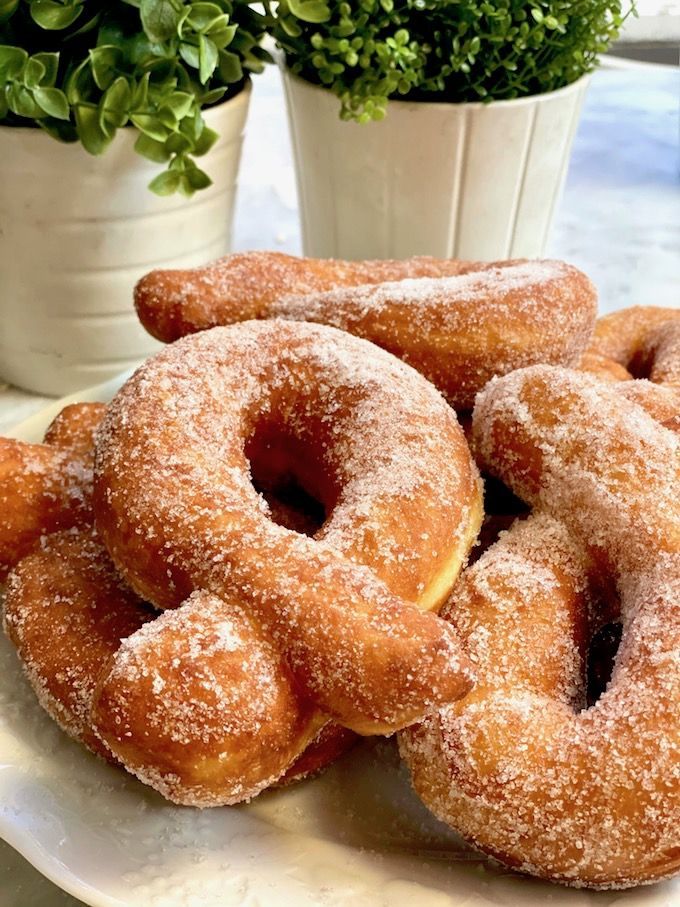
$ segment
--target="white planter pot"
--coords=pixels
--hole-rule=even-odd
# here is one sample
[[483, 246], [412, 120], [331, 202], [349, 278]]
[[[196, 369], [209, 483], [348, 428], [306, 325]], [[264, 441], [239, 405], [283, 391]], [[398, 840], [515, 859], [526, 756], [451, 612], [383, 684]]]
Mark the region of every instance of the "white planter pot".
[[250, 95], [250, 84], [235, 97], [205, 112], [205, 120], [221, 137], [199, 163], [213, 179], [213, 185], [188, 199], [178, 195], [159, 198], [146, 188], [160, 167], [134, 153], [135, 130], [120, 130], [104, 156], [92, 157], [78, 145], [62, 145], [37, 129], [0, 127], [0, 378], [24, 388], [44, 394], [61, 395], [102, 381], [144, 359], [159, 346], [140, 327], [133, 308], [132, 291], [136, 280], [152, 268], [193, 266], [222, 255], [229, 250], [237, 171]]
[[339, 120], [339, 99], [329, 91], [302, 80], [283, 69], [296, 165], [305, 254], [316, 257], [363, 258], [400, 258], [418, 254], [484, 260], [542, 255], [567, 169], [571, 147], [589, 77], [584, 77], [559, 91], [510, 101], [457, 104], [390, 100], [385, 120], [364, 125]]

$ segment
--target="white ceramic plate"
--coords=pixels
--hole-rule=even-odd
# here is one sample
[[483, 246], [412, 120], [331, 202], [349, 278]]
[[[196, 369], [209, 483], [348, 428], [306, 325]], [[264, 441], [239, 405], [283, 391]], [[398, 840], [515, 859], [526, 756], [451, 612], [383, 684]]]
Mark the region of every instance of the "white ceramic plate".
[[[284, 790], [265, 793], [248, 806], [201, 811], [172, 806], [121, 770], [105, 765], [63, 734], [40, 709], [22, 674], [13, 650], [4, 638], [0, 638], [0, 835], [55, 884], [93, 907], [312, 907], [479, 907], [483, 905], [579, 907], [679, 907], [680, 884], [674, 882], [630, 892], [592, 893], [561, 888], [499, 870], [466, 847], [452, 832], [432, 818], [413, 794], [392, 742], [369, 740], [337, 762], [320, 777]], [[0, 903], [20, 907], [63, 905], [73, 902], [54, 899], [21, 869], [21, 862], [0, 854]], [[121, 379], [57, 403], [18, 426], [13, 435], [35, 441], [66, 401], [109, 399]]]

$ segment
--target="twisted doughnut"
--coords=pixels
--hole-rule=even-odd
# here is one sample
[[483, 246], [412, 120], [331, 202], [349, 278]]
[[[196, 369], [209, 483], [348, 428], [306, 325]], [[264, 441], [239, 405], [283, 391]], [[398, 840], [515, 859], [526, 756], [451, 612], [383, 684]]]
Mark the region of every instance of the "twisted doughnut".
[[99, 404], [80, 404], [61, 413], [48, 429], [44, 445], [28, 444], [8, 438], [0, 438], [0, 582], [4, 581], [10, 569], [32, 550], [41, 535], [91, 522], [91, 482], [93, 447], [92, 434], [104, 408]]
[[[415, 788], [428, 806], [481, 849], [520, 870], [573, 885], [598, 888], [631, 886], [669, 876], [680, 869], [680, 496], [680, 440], [599, 379], [557, 368], [533, 367], [492, 382], [479, 396], [472, 429], [482, 465], [541, 511], [516, 524], [464, 574], [445, 613], [465, 639], [480, 682], [470, 694], [400, 735], [401, 750], [411, 769]], [[582, 658], [591, 631], [619, 609], [624, 630], [611, 682], [593, 707], [585, 709]]]
[[585, 369], [596, 371], [601, 367], [603, 371], [609, 370], [613, 380], [647, 377], [655, 383], [680, 387], [680, 310], [653, 306], [635, 306], [612, 313], [599, 319], [596, 324], [593, 341], [585, 356]]
[[[61, 513], [57, 505], [65, 496], [57, 494], [57, 504], [48, 511], [35, 509], [35, 503], [61, 489], [62, 474], [43, 469], [32, 473], [35, 492], [28, 501], [13, 498], [11, 486], [3, 489], [15, 518], [28, 509], [33, 516], [31, 532], [25, 533], [20, 551], [10, 538], [0, 537], [0, 559], [9, 568], [15, 568], [9, 578], [4, 607], [4, 628], [18, 651], [26, 673], [43, 707], [68, 734], [108, 761], [116, 761], [93, 727], [92, 710], [100, 677], [125, 639], [156, 615], [124, 586], [92, 527], [91, 495], [94, 434], [105, 412], [104, 404], [78, 404], [66, 407], [46, 430], [45, 442], [78, 453], [82, 468], [75, 473], [81, 484], [75, 496], [82, 505], [77, 523], [85, 528], [56, 533], [53, 527], [68, 523], [69, 512]], [[289, 739], [285, 694], [296, 695], [274, 683], [266, 712], [260, 716], [257, 740], [232, 732], [228, 740], [241, 761], [241, 775], [232, 792], [234, 799], [246, 798], [261, 789], [263, 775], [276, 781], [281, 762], [292, 762], [282, 781], [289, 783], [325, 766], [353, 743], [355, 735], [332, 723], [325, 724], [299, 756], [300, 741]], [[263, 707], [263, 697], [251, 702], [249, 685], [232, 684], [234, 695], [231, 707], [241, 715], [240, 730], [259, 719], [253, 707]], [[20, 449], [24, 463], [45, 462], [44, 446], [12, 442], [12, 449]], [[279, 514], [299, 523], [301, 518], [290, 505]], [[206, 668], [201, 661], [193, 670], [198, 673]], [[40, 548], [25, 556], [41, 540]], [[219, 742], [223, 753], [225, 732]], [[249, 653], [244, 645], [244, 665]]]
[[152, 335], [167, 341], [218, 324], [230, 324], [252, 318], [279, 318], [328, 324], [371, 341], [412, 365], [434, 383], [455, 409], [471, 409], [476, 392], [494, 375], [539, 362], [569, 365], [579, 362], [591, 336], [596, 312], [596, 292], [587, 277], [576, 269], [558, 261], [514, 261], [486, 264], [419, 258], [403, 262], [346, 262], [299, 259], [268, 252], [231, 255], [206, 268], [189, 271], [154, 271], [141, 280], [134, 293], [139, 318]]
[[584, 355], [580, 368], [610, 382], [619, 382], [618, 392], [641, 405], [654, 418], [674, 430], [680, 430], [680, 311], [668, 308], [639, 306], [621, 310], [597, 320], [593, 342]]
[[149, 333], [166, 344], [186, 335], [213, 327], [248, 320], [272, 317], [271, 307], [284, 296], [322, 293], [332, 289], [401, 280], [407, 278], [453, 276], [482, 266], [476, 263], [420, 257], [403, 260], [381, 260], [357, 262], [303, 258], [276, 252], [264, 251], [231, 254], [202, 267], [185, 270], [155, 270], [143, 277], [135, 288], [134, 299], [139, 319]]
[[[98, 492], [105, 499], [103, 523], [128, 494], [131, 510], [108, 525], [120, 554], [128, 529], [132, 549], [150, 547], [149, 563], [161, 556], [159, 601], [188, 600], [183, 606], [158, 618], [121, 584], [91, 526], [91, 433], [75, 431], [76, 410], [48, 433], [72, 448], [58, 451], [56, 466], [79, 456], [78, 485], [64, 494], [62, 472], [39, 471], [39, 495], [54, 492], [58, 503], [43, 526], [35, 519], [27, 550], [43, 544], [19, 563], [9, 581], [4, 622], [43, 704], [67, 731], [107, 758], [115, 758], [176, 802], [205, 806], [246, 800], [282, 777], [284, 782], [320, 767], [350, 742], [347, 730], [329, 725], [318, 704], [337, 710], [360, 729], [393, 728], [469, 687], [466, 664], [446, 623], [405, 603], [434, 608], [447, 593], [480, 521], [477, 475], [451, 411], [424, 380], [386, 354], [331, 329], [274, 322], [219, 331], [186, 341], [142, 369], [113, 406], [101, 444]], [[268, 522], [268, 504], [250, 487], [246, 452], [253, 464], [272, 460], [302, 478], [331, 511], [314, 541]], [[276, 602], [263, 587], [271, 567], [251, 532], [276, 544], [265, 553], [276, 561], [277, 550], [299, 569], [293, 577], [274, 571]], [[145, 432], [161, 425], [183, 437], [179, 448], [162, 453]], [[49, 535], [69, 521], [71, 497], [81, 502], [80, 529]], [[49, 445], [23, 445], [23, 457], [32, 471], [36, 456], [54, 452]], [[144, 523], [144, 539], [134, 534], [141, 501], [158, 514]], [[0, 554], [10, 567], [24, 554], [1, 541]], [[198, 511], [180, 504], [197, 476]], [[180, 564], [182, 528], [189, 529], [190, 558]], [[137, 437], [126, 465], [121, 444], [124, 435]], [[149, 537], [165, 525], [172, 549]], [[255, 512], [242, 516], [231, 508], [242, 501]], [[197, 563], [218, 544], [217, 561]], [[326, 640], [343, 651], [314, 650]], [[206, 588], [182, 589], [181, 585], [206, 580]], [[115, 477], [110, 499], [103, 475]], [[309, 694], [317, 682], [322, 688], [315, 702]], [[246, 554], [246, 567], [236, 562], [239, 550]], [[351, 422], [358, 434], [344, 435]]]

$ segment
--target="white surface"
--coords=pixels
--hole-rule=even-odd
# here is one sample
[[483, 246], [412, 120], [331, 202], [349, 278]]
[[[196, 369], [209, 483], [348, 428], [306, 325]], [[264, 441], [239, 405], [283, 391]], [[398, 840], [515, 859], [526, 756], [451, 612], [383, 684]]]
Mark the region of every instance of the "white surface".
[[[0, 638], [0, 834], [52, 880], [94, 907], [339, 907], [540, 907], [676, 907], [680, 901], [680, 880], [630, 892], [593, 893], [556, 887], [494, 867], [466, 847], [449, 829], [435, 820], [413, 793], [392, 741], [367, 741], [314, 780], [259, 796], [250, 806], [200, 811], [171, 805], [123, 771], [104, 764], [70, 739], [42, 712], [21, 673], [13, 649], [4, 637]], [[61, 894], [50, 901], [46, 884], [5, 852], [6, 907], [67, 907]], [[37, 440], [64, 400], [25, 423], [16, 434], [27, 440]], [[108, 399], [116, 382], [81, 396], [85, 399]]]
[[200, 162], [213, 179], [213, 186], [187, 200], [182, 195], [160, 198], [146, 189], [149, 182], [163, 168], [134, 153], [135, 131], [120, 129], [104, 156], [92, 157], [79, 146], [57, 143], [41, 130], [0, 127], [0, 271], [3, 280], [0, 295], [0, 375], [29, 390], [60, 395], [105, 380], [152, 353], [159, 346], [140, 326], [130, 303], [130, 290], [138, 278], [154, 267], [186, 267], [222, 255], [228, 249], [243, 131], [251, 92], [249, 85], [242, 93], [206, 112], [206, 122], [220, 133], [220, 138]]
[[564, 181], [573, 139], [589, 78], [585, 77], [561, 90], [530, 97], [492, 103], [450, 104], [391, 100], [385, 120], [367, 125], [339, 120], [337, 96], [284, 70], [283, 76], [297, 169], [303, 252], [311, 257], [352, 259], [401, 258], [424, 254], [445, 258], [492, 260], [541, 257]]

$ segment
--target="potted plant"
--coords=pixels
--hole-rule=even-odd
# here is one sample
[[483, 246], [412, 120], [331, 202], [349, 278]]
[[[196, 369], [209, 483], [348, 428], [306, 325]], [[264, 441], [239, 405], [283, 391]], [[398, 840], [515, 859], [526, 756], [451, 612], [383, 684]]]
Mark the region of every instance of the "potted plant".
[[243, 0], [115, 0], [0, 0], [0, 272], [0, 377], [25, 388], [47, 394], [61, 394], [103, 380], [150, 353], [154, 344], [138, 325], [132, 308], [132, 287], [138, 276], [156, 266], [184, 266], [227, 252], [240, 150], [250, 91], [248, 74], [261, 68], [266, 55], [259, 45], [265, 19]]
[[618, 0], [493, 0], [358, 0], [281, 0], [275, 8], [275, 36], [285, 55], [284, 76], [296, 163], [305, 253], [346, 258], [398, 257], [420, 253], [477, 260], [541, 255], [565, 175], [583, 96], [597, 57], [616, 36], [626, 13]]

